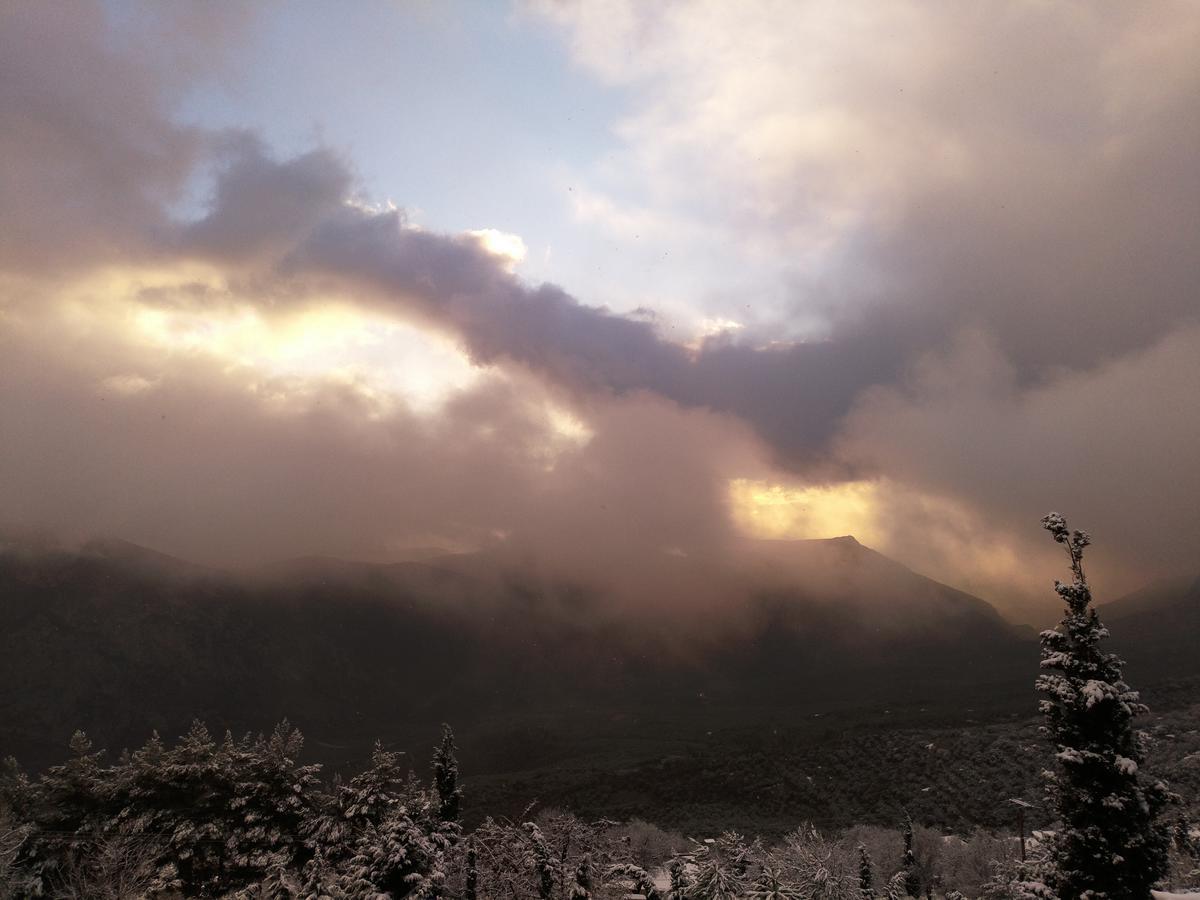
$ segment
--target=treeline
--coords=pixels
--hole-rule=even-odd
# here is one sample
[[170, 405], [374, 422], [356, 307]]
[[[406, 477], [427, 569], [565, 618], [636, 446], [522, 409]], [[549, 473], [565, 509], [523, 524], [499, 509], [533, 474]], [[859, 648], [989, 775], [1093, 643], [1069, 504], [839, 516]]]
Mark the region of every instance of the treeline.
[[805, 827], [770, 848], [730, 832], [714, 840], [693, 842], [644, 824], [583, 821], [572, 815], [550, 811], [513, 822], [490, 819], [465, 836], [459, 822], [461, 797], [452, 736], [448, 730], [434, 756], [432, 785], [421, 784], [402, 763], [402, 756], [377, 747], [367, 768], [347, 782], [323, 783], [318, 766], [301, 763], [302, 735], [284, 722], [270, 736], [215, 741], [199, 723], [172, 747], [156, 738], [108, 766], [80, 732], [71, 740], [72, 758], [34, 781], [7, 763], [0, 795], [5, 812], [3, 874], [8, 896], [119, 897], [134, 896], [360, 898], [365, 897], [556, 898], [640, 894], [646, 897], [818, 896], [858, 898], [878, 880], [881, 893], [931, 891], [953, 871], [967, 890], [979, 891], [997, 873], [992, 861], [1012, 862], [1016, 843], [980, 834], [973, 842], [946, 843], [934, 832], [909, 830], [903, 846], [897, 832], [863, 828], [832, 841]]
[[309, 896], [314, 897], [433, 896], [439, 891], [446, 853], [460, 838], [453, 739], [448, 731], [435, 756], [435, 790], [427, 789], [401, 765], [401, 756], [377, 746], [367, 768], [347, 782], [322, 783], [319, 766], [300, 763], [303, 736], [283, 722], [271, 735], [216, 741], [199, 722], [172, 747], [154, 736], [142, 748], [108, 765], [81, 732], [71, 740], [72, 759], [33, 780], [7, 760], [0, 790], [4, 824], [0, 826], [0, 870], [9, 896], [110, 897], [172, 896], [203, 897]]
[[[832, 834], [862, 823], [893, 827], [907, 809], [917, 821], [942, 831], [966, 834], [976, 827], [1015, 830], [1017, 813], [1009, 800], [1015, 797], [1036, 804], [1024, 814], [1029, 828], [1049, 828], [1055, 812], [1045, 801], [1043, 771], [1055, 766], [1055, 751], [1039, 732], [1039, 720], [987, 721], [956, 726], [858, 725], [861, 718], [823, 732], [812, 728], [719, 732], [707, 741], [669, 756], [611, 756], [586, 768], [546, 765], [516, 774], [472, 780], [472, 812], [518, 809], [529, 796], [594, 817], [631, 818], [653, 810], [657, 822], [690, 834], [711, 834], [730, 828], [779, 838], [805, 820]], [[1155, 740], [1147, 768], [1179, 793], [1193, 818], [1200, 808], [1200, 682], [1180, 686], [1170, 699], [1180, 707], [1152, 717], [1146, 728]], [[1165, 692], [1155, 686], [1156, 702]]]
[[[377, 746], [367, 767], [349, 780], [322, 780], [320, 767], [300, 762], [303, 741], [299, 731], [283, 723], [271, 735], [217, 741], [198, 723], [172, 747], [155, 738], [109, 765], [80, 732], [71, 740], [72, 758], [33, 780], [8, 760], [0, 784], [0, 897], [105, 898], [179, 897], [284, 898], [291, 900], [427, 897], [451, 900], [576, 900], [638, 896], [653, 900], [715, 900], [742, 897], [770, 900], [898, 900], [903, 897], [984, 897], [996, 900], [1029, 899], [1047, 848], [1031, 836], [1024, 863], [1017, 835], [977, 830], [962, 838], [906, 822], [896, 829], [860, 826], [829, 837], [805, 824], [772, 844], [730, 832], [705, 840], [688, 839], [643, 822], [585, 821], [570, 813], [530, 809], [513, 821], [489, 818], [470, 832], [461, 827], [462, 797], [453, 737], [448, 728], [434, 753], [430, 782], [415, 778], [402, 755]], [[1195, 843], [1184, 823], [1174, 827], [1171, 883], [1178, 888], [1200, 884]]]

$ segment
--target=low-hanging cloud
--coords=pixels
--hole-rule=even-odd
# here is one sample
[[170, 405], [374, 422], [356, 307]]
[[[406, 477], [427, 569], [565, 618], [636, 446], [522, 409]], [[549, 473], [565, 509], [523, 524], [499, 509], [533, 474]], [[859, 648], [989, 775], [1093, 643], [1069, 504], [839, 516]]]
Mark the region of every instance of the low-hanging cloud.
[[[1082, 525], [1115, 536], [1113, 575], [1127, 582], [1191, 564], [1200, 529], [1184, 498], [1195, 495], [1195, 336], [1200, 126], [1188, 113], [1200, 92], [1200, 24], [1171, 6], [1167, 17], [1065, 4], [993, 13], [889, 2], [868, 16], [814, 4], [618, 6], [620, 14], [596, 19], [583, 7], [553, 7], [580, 63], [598, 75], [638, 86], [640, 108], [620, 127], [631, 179], [655, 180], [663, 221], [701, 221], [728, 234], [731, 259], [808, 259], [776, 267], [793, 300], [753, 326], [686, 345], [666, 338], [653, 321], [591, 305], [556, 285], [529, 285], [475, 235], [430, 233], [360, 194], [350, 164], [327, 148], [281, 159], [253, 132], [207, 132], [172, 119], [180, 75], [164, 71], [161, 53], [115, 46], [101, 8], [12, 4], [0, 16], [0, 267], [6, 286], [0, 312], [5, 428], [17, 437], [0, 450], [0, 495], [7, 519], [114, 532], [211, 560], [305, 553], [381, 556], [422, 536], [475, 547], [514, 537], [582, 570], [612, 571], [611, 559], [644, 548], [704, 554], [730, 544], [727, 487], [731, 478], [878, 479], [890, 546], [954, 579], [955, 559], [923, 557], [911, 537], [944, 507], [1009, 536], [1031, 528], [1046, 504], [1077, 510]], [[272, 323], [328, 299], [448, 335], [487, 377], [425, 415], [389, 400], [367, 379], [272, 375], [202, 353], [147, 348], [121, 330], [142, 306], [169, 303], [216, 314], [250, 308]], [[119, 299], [72, 290], [70, 303], [114, 307], [86, 326], [67, 312], [63, 285], [124, 269]], [[583, 419], [591, 438], [573, 445], [546, 415], [558, 406]], [[182, 201], [208, 176], [213, 187], [202, 215]], [[821, 324], [799, 340], [792, 319]], [[1150, 520], [1170, 538], [1145, 539]], [[163, 285], [137, 284], [152, 269]]]
[[[1021, 388], [1016, 368], [980, 333], [962, 335], [947, 352], [924, 359], [905, 386], [872, 388], [849, 417], [841, 435], [839, 453], [917, 490], [971, 498], [999, 530], [1019, 534], [1033, 506], [1070, 510], [1079, 524], [1102, 523], [1094, 569], [1101, 573], [1107, 598], [1192, 559], [1199, 537], [1194, 522], [1195, 499], [1200, 493], [1200, 470], [1194, 465], [1194, 449], [1200, 439], [1200, 413], [1194, 400], [1200, 391], [1200, 325], [1178, 330], [1152, 346], [1085, 373], [1066, 372], [1032, 388]], [[1015, 586], [1019, 591], [1025, 579], [1017, 576]], [[1031, 532], [1029, 545], [1040, 536]]]

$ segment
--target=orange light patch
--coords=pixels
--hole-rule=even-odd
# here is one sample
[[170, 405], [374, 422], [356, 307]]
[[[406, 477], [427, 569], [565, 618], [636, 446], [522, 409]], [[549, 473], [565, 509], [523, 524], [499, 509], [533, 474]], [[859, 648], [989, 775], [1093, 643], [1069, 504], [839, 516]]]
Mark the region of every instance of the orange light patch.
[[868, 543], [877, 541], [880, 536], [876, 524], [877, 486], [869, 482], [852, 482], [823, 486], [796, 486], [749, 479], [733, 479], [729, 486], [730, 507], [735, 524], [746, 536], [758, 539], [809, 539], [853, 535], [861, 541]]

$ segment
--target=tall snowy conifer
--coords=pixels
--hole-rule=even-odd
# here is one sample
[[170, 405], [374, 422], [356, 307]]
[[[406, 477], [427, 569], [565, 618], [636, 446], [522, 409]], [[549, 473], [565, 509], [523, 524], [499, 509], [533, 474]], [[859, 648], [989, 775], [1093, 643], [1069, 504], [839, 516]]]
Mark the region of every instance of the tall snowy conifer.
[[440, 744], [436, 749], [433, 764], [435, 785], [438, 797], [440, 819], [445, 822], [458, 822], [461, 802], [461, 790], [458, 786], [458, 765], [455, 753], [456, 749], [453, 733], [449, 725], [443, 725], [443, 736]]
[[1065, 616], [1057, 628], [1041, 633], [1043, 671], [1036, 686], [1047, 697], [1039, 703], [1046, 722], [1042, 729], [1056, 747], [1057, 773], [1049, 773], [1051, 802], [1062, 822], [1053, 839], [1049, 885], [1062, 900], [1148, 900], [1152, 885], [1167, 873], [1169, 830], [1155, 820], [1170, 796], [1162, 782], [1147, 783], [1140, 775], [1148, 738], [1133, 727], [1133, 718], [1148, 711], [1122, 678], [1123, 661], [1098, 646], [1108, 634], [1091, 603], [1091, 593], [1082, 566], [1083, 550], [1091, 541], [1085, 532], [1069, 530], [1063, 516], [1052, 512], [1042, 520], [1043, 527], [1069, 552], [1072, 583], [1055, 582], [1056, 591], [1066, 604]]

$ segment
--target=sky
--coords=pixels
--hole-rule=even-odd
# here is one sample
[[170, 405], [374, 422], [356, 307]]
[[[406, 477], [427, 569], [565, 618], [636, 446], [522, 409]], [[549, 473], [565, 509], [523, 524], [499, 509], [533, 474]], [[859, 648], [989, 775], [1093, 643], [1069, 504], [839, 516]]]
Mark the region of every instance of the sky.
[[747, 540], [854, 536], [919, 571], [984, 597], [1018, 620], [1052, 619], [1062, 562], [1037, 523], [1052, 508], [1094, 535], [1092, 575], [1102, 599], [1197, 567], [1200, 485], [1200, 11], [1190, 2], [1119, 4], [1012, 2], [502, 2], [220, 3], [13, 0], [0, 8], [0, 527], [81, 537], [111, 535], [205, 563], [240, 567], [305, 554], [394, 561], [422, 549], [503, 552], [651, 605], [667, 594], [679, 559], [736, 561]]

